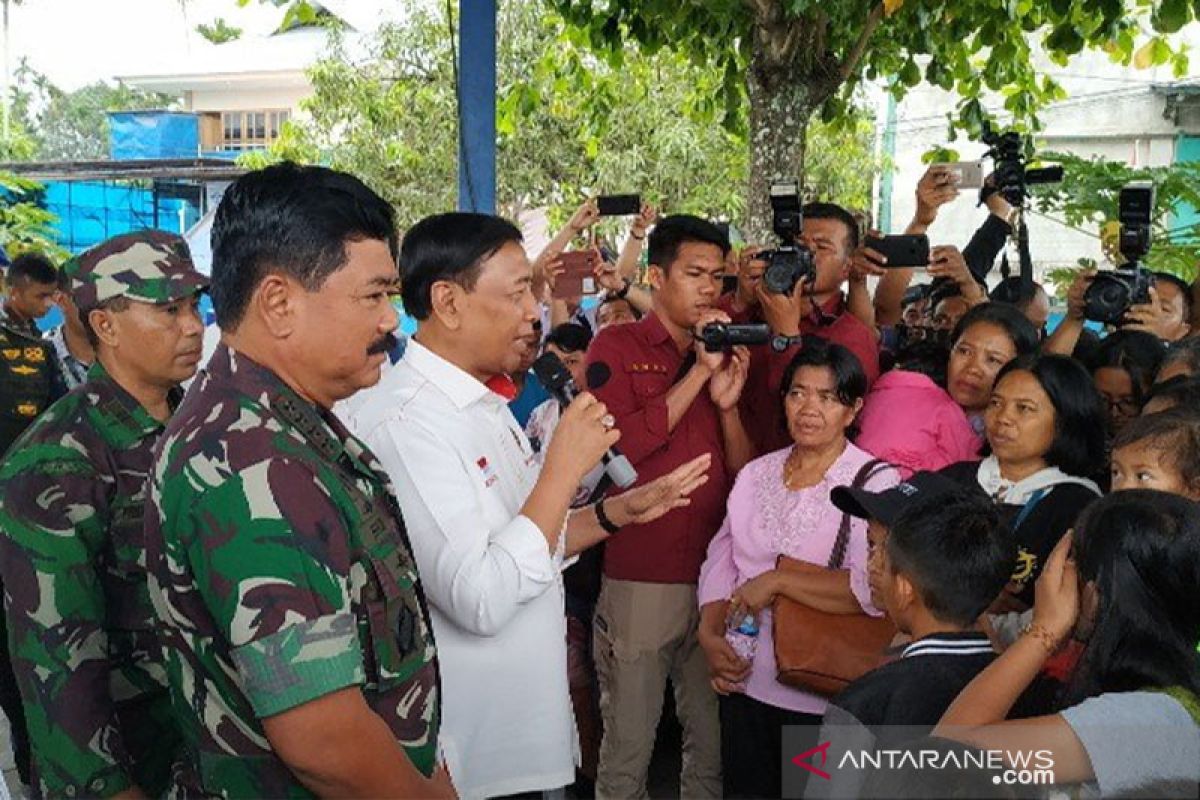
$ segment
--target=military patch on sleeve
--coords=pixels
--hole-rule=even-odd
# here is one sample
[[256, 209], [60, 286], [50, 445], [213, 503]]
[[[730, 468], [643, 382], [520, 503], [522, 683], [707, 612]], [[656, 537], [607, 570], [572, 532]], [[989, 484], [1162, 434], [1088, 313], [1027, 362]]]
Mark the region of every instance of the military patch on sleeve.
[[587, 385], [589, 389], [593, 390], [601, 388], [608, 382], [611, 377], [611, 368], [604, 362], [598, 361], [592, 363], [587, 367], [586, 374]]

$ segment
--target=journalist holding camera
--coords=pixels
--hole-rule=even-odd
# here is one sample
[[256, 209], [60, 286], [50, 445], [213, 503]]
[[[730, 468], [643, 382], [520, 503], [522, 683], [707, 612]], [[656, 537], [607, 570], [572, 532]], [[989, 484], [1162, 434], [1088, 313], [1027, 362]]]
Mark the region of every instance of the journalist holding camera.
[[737, 290], [722, 297], [719, 306], [735, 320], [748, 324], [709, 331], [713, 346], [757, 343], [763, 346], [751, 347], [749, 374], [740, 402], [743, 419], [758, 454], [786, 447], [791, 440], [781, 416], [760, 411], [775, 404], [784, 372], [805, 336], [814, 336], [846, 346], [860, 362], [870, 383], [879, 375], [877, 334], [850, 311], [842, 286], [849, 276], [852, 257], [859, 248], [859, 224], [849, 212], [835, 204], [814, 202], [801, 206], [795, 181], [779, 181], [771, 186], [772, 225], [780, 243], [773, 249], [750, 249], [739, 265]]
[[1151, 221], [1156, 191], [1151, 183], [1135, 182], [1122, 188], [1119, 197], [1119, 214], [1120, 228], [1118, 248], [1125, 261], [1119, 268], [1108, 271], [1086, 270], [1077, 276], [1068, 293], [1066, 317], [1045, 344], [1046, 352], [1072, 355], [1088, 320], [1123, 330], [1144, 331], [1165, 342], [1179, 341], [1190, 334], [1191, 301], [1187, 285], [1176, 276], [1148, 271], [1142, 261], [1152, 245]]

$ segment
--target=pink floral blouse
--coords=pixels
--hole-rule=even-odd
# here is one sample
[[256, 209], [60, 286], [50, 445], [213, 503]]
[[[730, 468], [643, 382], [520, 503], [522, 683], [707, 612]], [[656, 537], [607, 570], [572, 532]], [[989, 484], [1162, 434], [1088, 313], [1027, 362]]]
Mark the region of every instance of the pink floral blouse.
[[[698, 598], [700, 606], [729, 598], [736, 587], [773, 568], [780, 554], [826, 567], [843, 517], [829, 499], [831, 489], [851, 484], [861, 468], [874, 457], [848, 442], [845, 450], [820, 483], [797, 491], [788, 490], [783, 483], [783, 468], [791, 448], [772, 452], [749, 463], [739, 474], [727, 502], [727, 512], [722, 527], [711, 542], [699, 577]], [[744, 690], [749, 697], [774, 706], [808, 714], [824, 714], [827, 699], [780, 684], [777, 680], [771, 612], [768, 607], [759, 617], [760, 632], [754, 662]], [[868, 549], [865, 520], [853, 519], [844, 565], [850, 572], [851, 589], [865, 612], [877, 617], [882, 613], [872, 605], [868, 577]], [[882, 469], [864, 487], [878, 492], [899, 483], [900, 477], [894, 469]]]

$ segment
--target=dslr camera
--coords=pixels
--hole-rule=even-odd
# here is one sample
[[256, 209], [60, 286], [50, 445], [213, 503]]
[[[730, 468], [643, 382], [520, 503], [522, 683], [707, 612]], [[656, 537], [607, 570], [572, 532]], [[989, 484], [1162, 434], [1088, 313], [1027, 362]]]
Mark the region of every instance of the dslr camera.
[[792, 180], [775, 180], [770, 187], [770, 203], [772, 210], [772, 225], [774, 233], [779, 237], [780, 243], [775, 249], [761, 252], [758, 257], [768, 263], [762, 278], [763, 288], [768, 292], [787, 295], [792, 293], [799, 282], [815, 280], [816, 271], [812, 252], [804, 245], [796, 243], [803, 225], [798, 181]]
[[1122, 188], [1119, 195], [1118, 217], [1120, 222], [1119, 249], [1127, 262], [1117, 269], [1098, 273], [1085, 293], [1085, 319], [1115, 325], [1120, 323], [1132, 305], [1144, 304], [1150, 301], [1149, 290], [1153, 283], [1152, 275], [1145, 269], [1141, 262], [1150, 249], [1152, 237], [1152, 217], [1155, 199], [1155, 186], [1149, 182], [1133, 182]]
[[993, 181], [997, 191], [1013, 206], [1022, 207], [1028, 195], [1028, 187], [1033, 185], [1062, 182], [1063, 168], [1059, 166], [1029, 169], [1026, 162], [1024, 138], [1017, 131], [996, 132], [985, 122], [982, 129], [982, 141], [990, 147], [985, 156], [994, 160]]

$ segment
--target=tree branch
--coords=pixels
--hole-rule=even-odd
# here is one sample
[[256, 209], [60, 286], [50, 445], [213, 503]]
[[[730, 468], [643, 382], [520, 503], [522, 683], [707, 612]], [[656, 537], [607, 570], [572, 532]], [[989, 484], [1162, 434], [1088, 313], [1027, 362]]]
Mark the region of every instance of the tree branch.
[[884, 13], [884, 4], [880, 1], [871, 11], [857, 40], [843, 61], [838, 71], [838, 85], [844, 83], [858, 65], [866, 51], [867, 46], [872, 35], [883, 19]]

